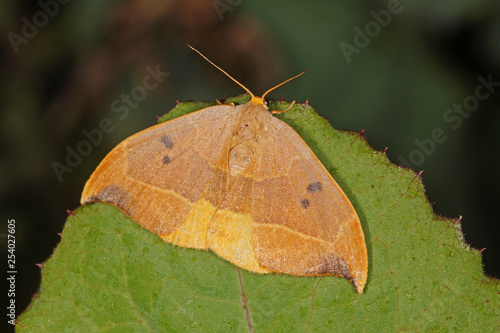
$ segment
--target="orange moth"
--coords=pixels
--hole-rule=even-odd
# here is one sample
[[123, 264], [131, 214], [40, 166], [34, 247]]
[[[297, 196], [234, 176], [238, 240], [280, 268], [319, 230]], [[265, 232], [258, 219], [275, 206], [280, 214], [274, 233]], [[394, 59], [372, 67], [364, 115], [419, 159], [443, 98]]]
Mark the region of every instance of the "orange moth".
[[111, 151], [100, 164], [85, 185], [81, 200], [82, 205], [96, 200], [115, 204], [140, 225], [161, 237], [165, 241], [183, 247], [211, 250], [221, 257], [244, 269], [259, 273], [280, 273], [302, 276], [336, 275], [350, 280], [360, 294], [366, 283], [368, 262], [364, 235], [358, 216], [346, 195], [308, 146], [290, 126], [271, 114], [285, 111], [269, 111], [264, 102], [267, 93], [298, 76], [302, 73], [269, 90], [260, 97], [255, 96], [245, 87], [196, 50], [202, 56], [252, 95], [250, 102], [242, 105], [219, 105], [205, 108], [146, 129], [128, 138]]

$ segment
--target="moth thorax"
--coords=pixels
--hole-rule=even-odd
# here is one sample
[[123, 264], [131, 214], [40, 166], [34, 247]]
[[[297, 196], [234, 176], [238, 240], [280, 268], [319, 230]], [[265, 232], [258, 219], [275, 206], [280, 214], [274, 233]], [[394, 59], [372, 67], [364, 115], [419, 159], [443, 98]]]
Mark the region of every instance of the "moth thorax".
[[258, 140], [261, 133], [265, 130], [265, 126], [269, 119], [266, 119], [269, 115], [268, 111], [264, 108], [260, 106], [250, 105], [246, 105], [247, 106], [242, 112], [235, 133], [233, 134], [232, 143], [229, 156], [229, 168], [231, 176], [237, 175], [247, 168], [257, 148]]

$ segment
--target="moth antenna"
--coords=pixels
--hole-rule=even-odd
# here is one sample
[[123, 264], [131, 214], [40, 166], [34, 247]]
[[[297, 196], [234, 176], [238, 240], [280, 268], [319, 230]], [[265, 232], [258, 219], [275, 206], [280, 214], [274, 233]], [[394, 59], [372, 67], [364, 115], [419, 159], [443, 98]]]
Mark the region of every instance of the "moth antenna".
[[310, 70], [310, 68], [306, 69], [306, 70], [299, 74], [294, 76], [295, 77], [290, 78], [279, 84], [268, 90], [263, 94], [261, 98], [264, 99], [264, 98], [268, 93], [277, 88], [294, 79], [304, 74]]
[[215, 67], [222, 72], [227, 76], [233, 81], [243, 88], [247, 93], [249, 93], [252, 99], [252, 100], [256, 98], [255, 97], [253, 93], [247, 88], [222, 69], [215, 64], [205, 56], [199, 51], [193, 47], [191, 45], [187, 44], [190, 48], [196, 52], [207, 61]]

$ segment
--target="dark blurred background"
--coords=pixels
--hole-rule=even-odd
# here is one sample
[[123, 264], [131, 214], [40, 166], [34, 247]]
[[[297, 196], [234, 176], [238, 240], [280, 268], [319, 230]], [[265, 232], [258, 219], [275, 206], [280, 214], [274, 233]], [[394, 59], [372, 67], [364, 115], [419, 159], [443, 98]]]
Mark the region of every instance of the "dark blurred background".
[[[3, 264], [6, 260], [7, 219], [16, 219], [17, 314], [24, 310], [41, 281], [37, 264], [45, 261], [57, 245], [69, 209], [77, 208], [84, 183], [103, 157], [117, 144], [132, 134], [155, 123], [157, 117], [174, 106], [177, 100], [212, 100], [242, 93], [241, 89], [187, 47], [186, 43], [193, 45], [257, 94], [310, 67], [310, 72], [273, 92], [268, 97], [303, 102], [307, 100], [338, 129], [366, 130], [365, 135], [375, 150], [387, 148], [390, 161], [423, 172], [427, 194], [437, 214], [456, 218], [461, 215], [466, 243], [483, 250], [484, 268], [488, 275], [500, 277], [500, 226], [497, 209], [499, 201], [500, 99], [500, 4], [497, 0], [483, 1], [369, 1], [363, 4], [340, 1], [191, 0], [187, 1], [21, 0], [0, 2], [1, 51], [0, 176], [1, 211], [4, 225], [0, 230]], [[66, 158], [70, 151], [80, 151], [84, 156]]]

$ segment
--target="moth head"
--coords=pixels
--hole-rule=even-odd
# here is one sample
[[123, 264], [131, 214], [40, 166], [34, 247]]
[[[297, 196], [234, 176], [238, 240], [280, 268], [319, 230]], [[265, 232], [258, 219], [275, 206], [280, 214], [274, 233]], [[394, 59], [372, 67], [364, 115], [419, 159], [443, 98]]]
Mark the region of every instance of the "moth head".
[[250, 103], [255, 104], [261, 106], [265, 107], [264, 108], [268, 109], [267, 103], [263, 97], [255, 96], [254, 97], [251, 93], [251, 98]]

